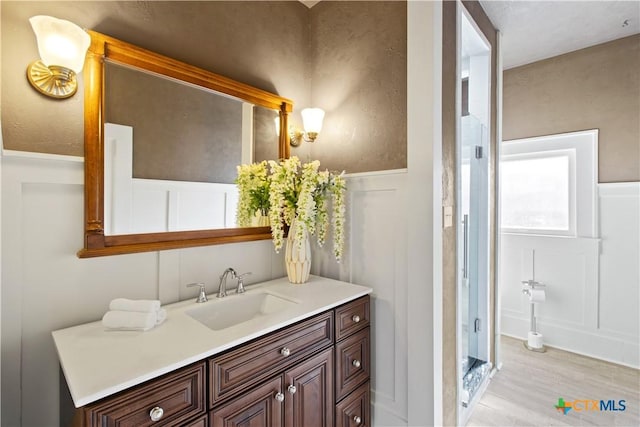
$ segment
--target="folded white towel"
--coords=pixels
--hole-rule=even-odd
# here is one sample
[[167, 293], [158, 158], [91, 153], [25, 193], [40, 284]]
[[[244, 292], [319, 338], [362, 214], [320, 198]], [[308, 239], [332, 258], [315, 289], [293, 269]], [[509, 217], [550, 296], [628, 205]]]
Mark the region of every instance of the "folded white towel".
[[[126, 311], [109, 311], [102, 317], [102, 323], [105, 328], [109, 330], [138, 331], [147, 331], [159, 324], [158, 319], [159, 317], [157, 312], [147, 312], [149, 313]], [[166, 311], [164, 316], [166, 319]]]
[[156, 312], [156, 326], [159, 325], [165, 321], [167, 317], [167, 313], [165, 309], [161, 309]]
[[122, 298], [119, 298], [112, 300], [109, 306], [109, 310], [116, 311], [148, 312], [156, 312], [160, 309], [161, 305], [159, 300], [134, 300]]

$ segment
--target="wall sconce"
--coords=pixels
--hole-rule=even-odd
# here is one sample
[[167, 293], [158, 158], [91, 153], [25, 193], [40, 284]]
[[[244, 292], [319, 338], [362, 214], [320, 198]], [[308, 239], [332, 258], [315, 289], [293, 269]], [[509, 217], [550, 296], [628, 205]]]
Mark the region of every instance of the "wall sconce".
[[32, 86], [41, 93], [47, 96], [59, 99], [67, 98], [73, 96], [77, 90], [76, 74], [82, 70], [86, 53], [91, 41], [89, 34], [72, 22], [48, 16], [39, 15], [31, 17], [29, 21], [36, 35], [40, 59], [30, 64], [27, 69], [27, 77]]
[[303, 122], [304, 132], [298, 129], [292, 128], [290, 130], [290, 144], [295, 147], [299, 146], [303, 139], [305, 142], [314, 142], [322, 128], [323, 119], [326, 112], [319, 108], [306, 108], [301, 111]]

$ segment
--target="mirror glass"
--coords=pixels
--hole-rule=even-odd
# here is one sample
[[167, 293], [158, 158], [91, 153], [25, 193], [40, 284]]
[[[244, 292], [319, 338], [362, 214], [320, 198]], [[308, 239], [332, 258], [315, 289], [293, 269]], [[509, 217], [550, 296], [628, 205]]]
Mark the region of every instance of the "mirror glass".
[[112, 61], [105, 61], [104, 167], [105, 175], [105, 235], [228, 228], [236, 228], [237, 189], [234, 183], [237, 164], [278, 158], [278, 137], [275, 125], [279, 112], [253, 104], [231, 96]]
[[237, 190], [234, 183], [237, 164], [289, 157], [288, 116], [293, 108], [293, 102], [280, 96], [90, 30], [91, 42], [84, 65], [85, 175], [85, 246], [77, 253], [80, 258], [267, 239], [271, 237], [269, 226], [236, 227]]

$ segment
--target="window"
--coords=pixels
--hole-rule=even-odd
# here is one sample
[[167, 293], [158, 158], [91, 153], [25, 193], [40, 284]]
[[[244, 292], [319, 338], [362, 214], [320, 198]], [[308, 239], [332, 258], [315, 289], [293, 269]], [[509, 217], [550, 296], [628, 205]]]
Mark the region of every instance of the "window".
[[553, 235], [579, 237], [597, 237], [597, 199], [596, 195], [597, 175], [597, 130], [590, 130], [534, 138], [506, 141], [501, 146], [501, 159], [499, 167], [500, 185], [500, 223], [503, 232], [542, 235]]
[[566, 234], [575, 235], [575, 222], [573, 212], [575, 208], [572, 200], [575, 193], [573, 174], [573, 160], [575, 156], [575, 151], [564, 151], [537, 153], [533, 155], [513, 155], [504, 157], [501, 167], [502, 210], [501, 225], [505, 231], [520, 232], [530, 232], [550, 234]]

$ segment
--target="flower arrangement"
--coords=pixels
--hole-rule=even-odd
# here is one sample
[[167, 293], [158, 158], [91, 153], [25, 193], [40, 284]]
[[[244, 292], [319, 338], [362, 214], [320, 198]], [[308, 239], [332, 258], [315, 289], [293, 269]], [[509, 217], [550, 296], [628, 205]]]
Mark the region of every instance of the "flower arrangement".
[[[318, 244], [322, 247], [325, 241], [329, 224], [328, 199], [331, 198], [332, 204], [331, 220], [333, 235], [333, 252], [338, 262], [342, 257], [344, 238], [344, 216], [345, 210], [344, 199], [346, 184], [343, 175], [319, 170], [320, 162], [316, 160], [303, 164], [295, 156], [278, 162], [271, 161], [238, 166], [238, 177], [236, 181], [240, 195], [237, 213], [238, 226], [247, 226], [257, 209], [268, 209], [274, 247], [278, 253], [284, 242], [284, 224], [291, 226], [296, 219], [296, 226], [290, 231], [295, 231], [297, 242], [301, 243], [305, 234], [317, 235]], [[268, 200], [264, 197], [268, 194]]]
[[244, 227], [252, 226], [254, 217], [258, 213], [264, 217], [268, 216], [270, 204], [269, 201], [269, 193], [270, 183], [268, 177], [267, 161], [262, 162], [237, 166], [237, 173], [236, 183], [239, 190], [239, 199], [237, 209], [237, 226]]

